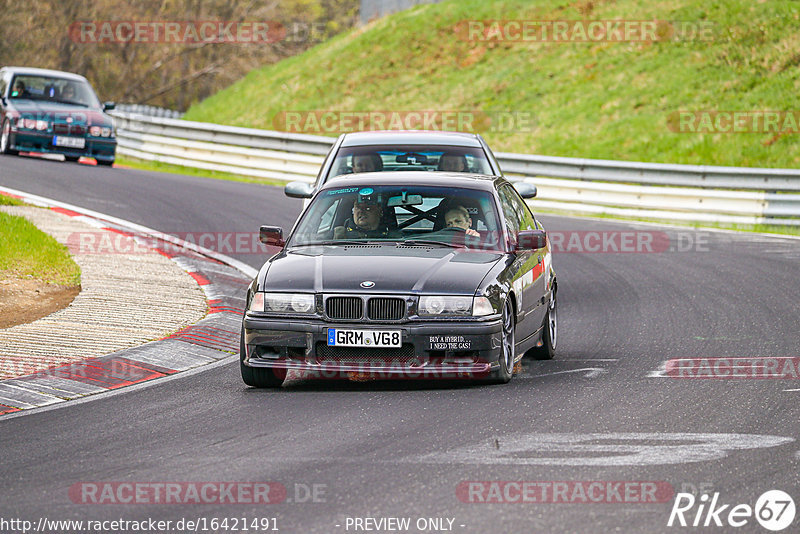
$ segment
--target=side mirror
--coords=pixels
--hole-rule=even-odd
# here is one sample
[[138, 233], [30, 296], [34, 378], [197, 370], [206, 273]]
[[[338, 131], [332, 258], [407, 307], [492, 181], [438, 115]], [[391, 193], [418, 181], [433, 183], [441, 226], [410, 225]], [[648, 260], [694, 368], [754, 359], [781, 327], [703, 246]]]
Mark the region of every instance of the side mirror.
[[115, 102], [111, 101], [108, 101], [103, 103], [103, 110], [105, 111], [109, 111], [114, 110], [116, 106]]
[[313, 194], [313, 188], [311, 184], [303, 182], [294, 181], [287, 184], [284, 189], [285, 195], [289, 197], [296, 198], [311, 198]]
[[542, 230], [524, 230], [519, 232], [518, 239], [517, 250], [537, 250], [546, 247], [546, 232]]
[[285, 243], [283, 236], [282, 228], [277, 226], [260, 226], [259, 238], [261, 243], [270, 246], [284, 247]]
[[536, 197], [537, 193], [537, 187], [529, 183], [523, 182], [516, 182], [514, 186], [522, 198], [528, 199]]

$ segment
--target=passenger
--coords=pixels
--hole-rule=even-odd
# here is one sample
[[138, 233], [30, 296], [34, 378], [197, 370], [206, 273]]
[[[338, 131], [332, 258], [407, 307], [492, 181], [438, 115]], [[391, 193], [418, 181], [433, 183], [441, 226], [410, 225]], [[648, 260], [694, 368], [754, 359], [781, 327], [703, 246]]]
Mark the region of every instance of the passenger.
[[25, 98], [27, 89], [24, 82], [20, 80], [17, 80], [14, 85], [11, 95], [13, 97], [21, 98]]
[[378, 154], [359, 154], [353, 156], [353, 163], [352, 165], [353, 173], [378, 172], [383, 170], [383, 165], [382, 160]]
[[440, 158], [438, 166], [438, 170], [442, 171], [459, 172], [468, 172], [468, 168], [466, 159], [463, 155], [443, 154]]
[[389, 234], [388, 226], [383, 221], [383, 212], [379, 198], [375, 198], [371, 196], [360, 196], [354, 204], [352, 212], [353, 217], [346, 220], [343, 226], [334, 228], [333, 239], [349, 239], [376, 238], [387, 237]]
[[467, 209], [462, 206], [456, 206], [449, 209], [445, 214], [445, 223], [447, 228], [459, 228], [464, 230], [466, 235], [476, 237], [480, 236], [479, 232], [471, 228], [472, 224], [472, 220]]

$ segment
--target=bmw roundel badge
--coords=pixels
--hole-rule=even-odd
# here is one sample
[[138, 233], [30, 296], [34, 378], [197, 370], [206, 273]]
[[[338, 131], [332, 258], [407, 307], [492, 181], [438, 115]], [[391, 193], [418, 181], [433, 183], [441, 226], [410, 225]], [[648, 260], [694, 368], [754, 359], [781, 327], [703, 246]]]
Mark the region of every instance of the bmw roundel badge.
[[360, 286], [363, 288], [371, 288], [375, 286], [375, 282], [367, 280], [362, 282], [361, 281]]

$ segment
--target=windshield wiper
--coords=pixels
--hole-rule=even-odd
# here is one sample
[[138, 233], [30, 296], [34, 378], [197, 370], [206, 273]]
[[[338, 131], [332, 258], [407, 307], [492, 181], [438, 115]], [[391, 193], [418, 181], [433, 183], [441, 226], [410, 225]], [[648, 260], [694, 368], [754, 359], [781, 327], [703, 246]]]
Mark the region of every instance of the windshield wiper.
[[79, 106], [84, 107], [89, 107], [89, 105], [84, 103], [54, 98], [55, 99], [49, 99], [49, 101], [63, 104]]
[[342, 239], [340, 240], [329, 240], [294, 244], [291, 246], [298, 247], [318, 246], [335, 245], [363, 245], [384, 244], [388, 241], [374, 240], [358, 240]]
[[398, 243], [398, 245], [407, 245], [411, 246], [418, 245], [435, 245], [453, 248], [465, 248], [465, 245], [461, 244], [456, 244], [433, 240], [415, 239], [409, 239]]

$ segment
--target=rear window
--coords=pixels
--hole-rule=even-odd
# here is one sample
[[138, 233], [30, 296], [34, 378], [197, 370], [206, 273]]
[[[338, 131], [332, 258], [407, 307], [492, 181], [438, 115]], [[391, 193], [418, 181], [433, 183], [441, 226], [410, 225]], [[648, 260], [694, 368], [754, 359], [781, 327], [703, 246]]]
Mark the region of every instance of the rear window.
[[432, 171], [462, 172], [476, 174], [492, 174], [490, 166], [483, 149], [478, 147], [440, 146], [424, 145], [426, 146], [372, 146], [344, 147], [339, 150], [327, 177], [363, 172]]

